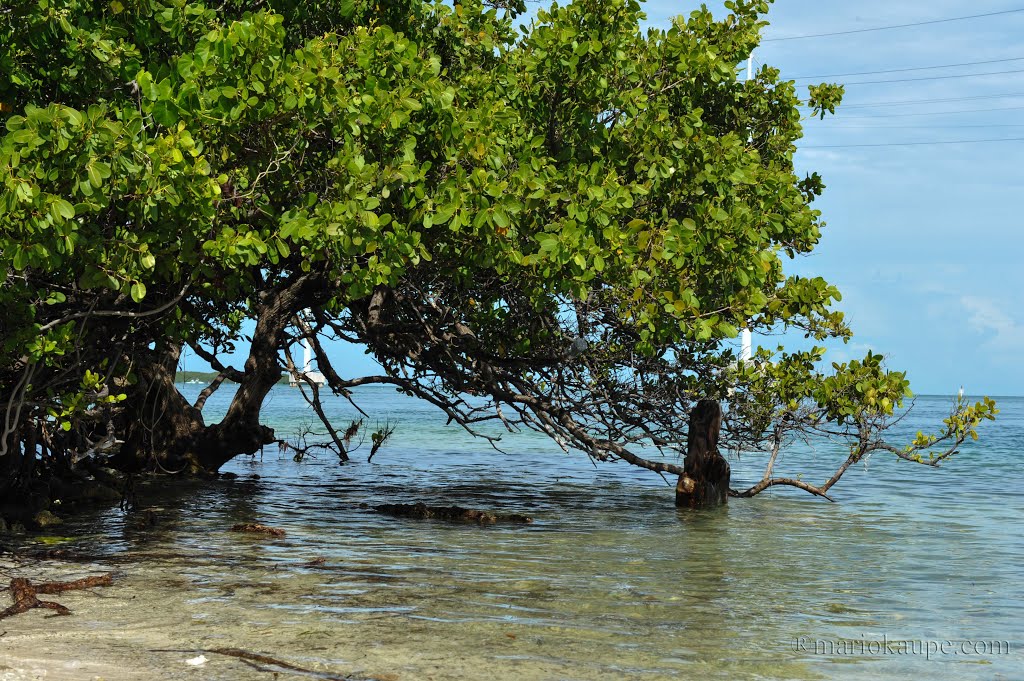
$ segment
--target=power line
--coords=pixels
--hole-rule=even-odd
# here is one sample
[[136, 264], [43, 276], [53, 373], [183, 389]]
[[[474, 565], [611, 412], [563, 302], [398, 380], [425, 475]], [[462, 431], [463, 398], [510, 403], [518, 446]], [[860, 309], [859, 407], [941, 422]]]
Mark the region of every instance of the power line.
[[1024, 96], [1024, 92], [1018, 92], [1016, 93], [1007, 93], [948, 98], [894, 101], [854, 104], [849, 104], [843, 103], [840, 108], [844, 111], [853, 108], [871, 108], [887, 106], [902, 106], [909, 105], [969, 101], [1010, 97], [1020, 97]]
[[897, 83], [936, 80], [953, 79], [1019, 73], [1024, 72], [1024, 69], [989, 72], [967, 74], [963, 74], [919, 77], [915, 78], [865, 81], [858, 81], [843, 83], [843, 86], [871, 84]]
[[812, 34], [763, 39], [762, 42], [773, 42], [843, 35], [913, 27], [980, 18], [1024, 12], [1024, 8], [1014, 9], [980, 14], [910, 23], [869, 28], [840, 31], [826, 33]]
[[837, 148], [860, 147], [875, 147], [908, 146], [945, 145], [954, 144], [983, 143], [999, 142], [1024, 141], [1024, 137], [1018, 137], [1016, 138], [998, 138], [984, 139], [962, 140], [938, 141], [912, 142], [878, 143], [854, 144], [822, 145], [801, 145], [799, 148], [805, 149], [810, 148]]
[[845, 119], [875, 119], [899, 117], [924, 116], [971, 113], [984, 113], [996, 111], [1017, 110], [1024, 109], [1024, 106], [1015, 106], [1011, 107], [997, 107], [986, 109], [958, 110], [954, 111], [928, 112], [891, 114], [869, 115], [849, 116], [841, 118]]
[[[867, 129], [872, 130], [895, 129], [909, 129], [922, 130], [922, 125], [879, 125], [857, 124], [846, 125], [834, 124], [829, 124], [828, 129]], [[970, 124], [948, 125], [936, 125], [932, 124], [926, 125], [927, 129], [948, 129], [971, 128], [1003, 128], [1024, 127], [1024, 123], [1019, 124]]]
[[882, 74], [926, 70], [971, 66], [987, 64], [1011, 62], [1024, 60], [1024, 57], [1016, 57], [1014, 58], [1009, 58], [950, 64], [930, 66], [914, 67], [873, 71], [857, 72], [821, 75], [791, 77], [789, 80], [802, 80], [851, 76]]

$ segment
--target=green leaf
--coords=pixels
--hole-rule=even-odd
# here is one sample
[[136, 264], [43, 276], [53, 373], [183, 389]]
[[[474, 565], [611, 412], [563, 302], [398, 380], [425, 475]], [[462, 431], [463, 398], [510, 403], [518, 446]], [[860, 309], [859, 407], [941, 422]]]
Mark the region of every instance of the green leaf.
[[[99, 188], [102, 184], [103, 179], [110, 176], [111, 172], [109, 165], [96, 160], [93, 160], [87, 164], [86, 169], [89, 185], [94, 188]], [[91, 190], [87, 192], [83, 186], [83, 192], [87, 195], [91, 195]]]
[[38, 134], [34, 129], [28, 128], [24, 128], [14, 131], [8, 135], [8, 139], [17, 144], [24, 144], [35, 141], [39, 138]]
[[15, 246], [14, 248], [13, 265], [15, 269], [20, 271], [25, 269], [28, 259], [28, 253], [23, 247]]
[[162, 126], [169, 128], [177, 124], [179, 117], [179, 110], [177, 106], [174, 102], [167, 100], [160, 100], [153, 105], [152, 114], [155, 121]]
[[132, 283], [130, 290], [130, 294], [133, 300], [137, 303], [141, 302], [144, 298], [147, 292], [145, 284], [139, 280]]
[[498, 227], [503, 228], [507, 228], [510, 223], [508, 215], [500, 208], [495, 208], [493, 215], [494, 222]]
[[136, 81], [143, 96], [152, 102], [159, 98], [159, 92], [152, 76], [148, 71], [142, 71], [136, 76]]
[[53, 204], [60, 216], [69, 220], [75, 216], [75, 207], [63, 199], [57, 199]]

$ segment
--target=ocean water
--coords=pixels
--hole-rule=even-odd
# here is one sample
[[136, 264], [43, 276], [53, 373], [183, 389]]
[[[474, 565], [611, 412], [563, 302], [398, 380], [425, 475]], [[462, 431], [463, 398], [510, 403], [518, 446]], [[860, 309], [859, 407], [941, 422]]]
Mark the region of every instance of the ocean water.
[[[114, 569], [119, 577], [113, 587], [52, 597], [73, 609], [73, 617], [49, 618], [39, 609], [0, 623], [0, 679], [206, 679], [305, 678], [597, 680], [602, 679], [1024, 679], [1024, 463], [1019, 455], [1024, 434], [1024, 398], [1001, 398], [999, 419], [941, 469], [913, 465], [880, 453], [849, 471], [834, 490], [836, 504], [779, 487], [708, 513], [675, 510], [671, 480], [621, 464], [591, 464], [583, 455], [564, 453], [546, 438], [527, 433], [504, 437], [502, 453], [448, 425], [434, 408], [379, 387], [357, 393], [373, 427], [378, 419], [397, 426], [392, 440], [367, 464], [368, 441], [343, 465], [326, 452], [297, 463], [276, 448], [228, 464], [237, 479], [179, 483], [164, 480], [139, 488], [140, 502], [156, 509], [157, 524], [142, 527], [116, 508], [84, 517], [32, 542], [92, 554], [91, 563], [0, 561], [1, 574], [66, 579]], [[389, 518], [368, 505], [420, 502], [529, 514], [533, 524], [486, 526]], [[834, 445], [794, 445], [785, 451], [776, 472], [823, 481], [844, 456]], [[317, 424], [295, 390], [278, 386], [267, 405], [266, 419], [282, 436]], [[952, 399], [920, 397], [901, 427], [904, 436], [938, 426]], [[734, 488], [758, 479], [764, 459], [745, 455], [732, 460]], [[233, 647], [283, 660], [309, 674], [209, 651]], [[283, 538], [259, 538], [228, 531], [239, 522], [258, 522], [287, 531]], [[231, 392], [225, 390], [212, 397], [207, 413], [223, 411]], [[340, 423], [353, 415], [345, 401], [329, 405]]]

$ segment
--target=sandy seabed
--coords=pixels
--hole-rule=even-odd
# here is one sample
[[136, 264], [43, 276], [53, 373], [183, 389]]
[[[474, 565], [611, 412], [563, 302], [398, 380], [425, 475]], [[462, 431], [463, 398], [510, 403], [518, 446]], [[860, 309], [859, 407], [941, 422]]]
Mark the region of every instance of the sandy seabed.
[[[504, 678], [530, 680], [549, 679], [623, 679], [622, 671], [596, 668], [580, 669], [565, 659], [545, 658], [546, 638], [563, 636], [566, 631], [525, 632], [501, 623], [474, 623], [471, 642], [466, 640], [465, 623], [453, 624], [405, 619], [399, 613], [333, 623], [285, 616], [266, 622], [266, 614], [249, 611], [244, 604], [204, 598], [189, 590], [183, 577], [161, 577], [161, 571], [134, 566], [130, 574], [117, 574], [113, 586], [42, 597], [63, 604], [73, 612], [71, 616], [57, 616], [41, 608], [0, 620], [0, 681], [46, 680], [51, 681], [184, 680], [316, 678], [391, 681], [445, 681]], [[35, 582], [67, 581], [111, 571], [108, 565], [0, 559], [0, 578], [25, 577]], [[306, 673], [278, 669], [210, 652], [214, 648], [235, 648], [276, 658], [310, 671]], [[202, 654], [207, 660], [198, 666], [187, 663]], [[452, 625], [447, 641], [437, 630]], [[7, 607], [7, 593], [0, 591], [0, 605]]]

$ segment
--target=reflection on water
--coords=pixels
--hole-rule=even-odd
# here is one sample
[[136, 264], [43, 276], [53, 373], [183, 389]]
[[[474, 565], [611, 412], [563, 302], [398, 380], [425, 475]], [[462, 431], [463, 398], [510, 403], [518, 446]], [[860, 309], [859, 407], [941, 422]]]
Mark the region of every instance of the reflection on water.
[[[38, 611], [5, 621], [0, 642], [0, 679], [31, 678], [31, 669], [47, 670], [47, 678], [257, 679], [261, 673], [240, 660], [212, 654], [201, 668], [184, 664], [201, 649], [235, 647], [270, 655], [308, 669], [395, 679], [732, 679], [1017, 678], [1022, 663], [1021, 584], [1024, 543], [1020, 536], [1024, 466], [1016, 455], [1024, 423], [1024, 400], [1002, 400], [1003, 415], [981, 443], [938, 472], [878, 457], [837, 487], [840, 503], [829, 504], [795, 491], [774, 492], [712, 512], [676, 511], [671, 490], [659, 477], [620, 466], [593, 466], [581, 457], [567, 457], [541, 437], [517, 436], [506, 442], [506, 455], [439, 425], [435, 413], [383, 390], [366, 390], [365, 406], [400, 423], [393, 443], [368, 463], [341, 465], [325, 456], [298, 464], [275, 452], [231, 464], [237, 479], [148, 486], [142, 500], [159, 509], [157, 526], [139, 529], [114, 510], [81, 521], [73, 547], [99, 555], [96, 568], [121, 570], [125, 577], [109, 590], [61, 595], [76, 616], [52, 621]], [[533, 515], [533, 525], [483, 527], [383, 517], [364, 507], [388, 501], [451, 504]], [[869, 651], [881, 639], [1007, 641], [1010, 654], [913, 655]], [[283, 433], [305, 418], [304, 407], [287, 388], [276, 390], [271, 418]], [[911, 432], [936, 421], [947, 402], [923, 398], [905, 427]], [[826, 448], [790, 453], [782, 466], [808, 460], [819, 478], [837, 454]], [[260, 522], [287, 530], [285, 538], [252, 537], [227, 531], [237, 522]], [[758, 461], [748, 456], [732, 462], [737, 483], [758, 476]], [[826, 654], [815, 646], [844, 641], [862, 646], [844, 654]], [[62, 578], [90, 568], [62, 566]], [[17, 573], [56, 568], [21, 565]]]

